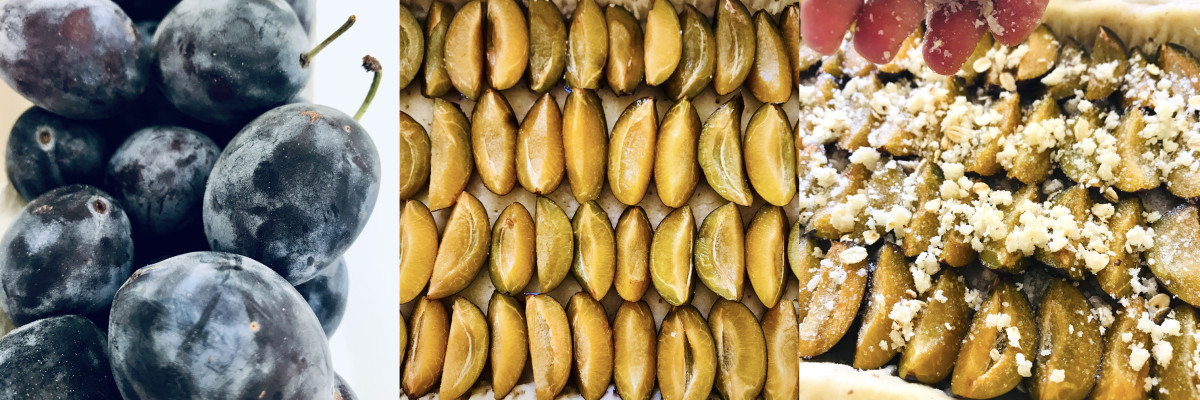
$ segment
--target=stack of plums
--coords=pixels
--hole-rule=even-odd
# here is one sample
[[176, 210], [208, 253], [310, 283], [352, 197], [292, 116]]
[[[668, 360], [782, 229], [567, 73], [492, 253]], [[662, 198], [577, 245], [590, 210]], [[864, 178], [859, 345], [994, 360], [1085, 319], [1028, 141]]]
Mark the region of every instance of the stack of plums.
[[378, 152], [366, 130], [344, 112], [296, 99], [310, 76], [310, 0], [4, 0], [0, 2], [0, 78], [34, 105], [18, 119], [8, 139], [6, 167], [10, 183], [28, 203], [0, 240], [0, 306], [17, 328], [0, 339], [0, 399], [313, 399], [354, 398], [333, 370], [327, 338], [340, 322], [349, 285], [342, 255], [361, 232], [376, 202], [381, 174]]

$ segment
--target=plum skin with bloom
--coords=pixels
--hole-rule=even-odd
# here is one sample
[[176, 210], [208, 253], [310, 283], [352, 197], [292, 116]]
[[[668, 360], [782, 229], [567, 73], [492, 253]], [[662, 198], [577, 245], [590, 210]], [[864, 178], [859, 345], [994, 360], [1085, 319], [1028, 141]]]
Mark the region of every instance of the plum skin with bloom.
[[101, 322], [109, 309], [114, 294], [133, 270], [134, 245], [129, 220], [120, 205], [109, 195], [94, 187], [83, 185], [70, 185], [53, 190], [31, 201], [18, 215], [0, 242], [0, 305], [17, 326], [39, 319], [55, 315], [80, 314]]
[[42, 0], [6, 0], [0, 4], [0, 63], [0, 78], [21, 95], [35, 104], [56, 114], [75, 119], [99, 119], [113, 116], [125, 109], [142, 94], [149, 81], [149, 63], [142, 49], [142, 42], [130, 18], [113, 3], [105, 0], [46, 1]]
[[215, 252], [194, 252], [174, 257], [141, 268], [123, 285], [114, 298], [108, 333], [113, 375], [125, 399], [328, 399], [335, 382], [327, 339], [316, 317], [293, 287], [261, 263], [240, 255]]
[[313, 104], [297, 103], [279, 107], [267, 112], [247, 125], [227, 146], [211, 172], [204, 195], [202, 216], [208, 243], [213, 250], [241, 254], [259, 261], [273, 269], [294, 285], [301, 284], [316, 276], [320, 269], [331, 264], [346, 251], [366, 225], [378, 196], [381, 170], [379, 155], [372, 140], [364, 128], [347, 115], [333, 108]]
[[160, 80], [160, 88], [167, 99], [185, 114], [205, 122], [226, 125], [241, 124], [272, 108], [289, 101], [303, 88], [311, 71], [301, 63], [301, 55], [308, 51], [308, 37], [292, 8], [281, 0], [188, 0], [180, 3], [160, 22], [154, 40], [154, 48], [157, 59], [154, 70]]
[[65, 315], [38, 320], [15, 330], [0, 338], [0, 399], [40, 399], [91, 400], [120, 399], [120, 395], [111, 374], [106, 336], [92, 321], [77, 315]]
[[137, 131], [118, 147], [108, 162], [106, 176], [107, 186], [111, 194], [121, 202], [130, 219], [136, 234], [154, 236], [177, 233], [198, 221], [201, 200], [209, 174], [221, 150], [212, 140], [199, 132], [181, 127], [155, 126]]

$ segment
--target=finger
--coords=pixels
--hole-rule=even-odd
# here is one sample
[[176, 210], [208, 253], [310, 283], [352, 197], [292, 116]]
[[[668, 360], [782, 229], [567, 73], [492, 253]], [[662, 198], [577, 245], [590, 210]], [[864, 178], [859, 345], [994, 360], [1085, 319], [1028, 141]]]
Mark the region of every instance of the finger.
[[802, 38], [809, 47], [822, 54], [832, 54], [838, 49], [848, 28], [862, 5], [863, 0], [809, 0], [801, 2], [801, 26]]
[[883, 64], [891, 61], [896, 55], [903, 42], [917, 27], [924, 17], [925, 5], [923, 0], [867, 0], [862, 7], [857, 18], [857, 27], [853, 38], [856, 51], [869, 61], [878, 64]]
[[995, 39], [1006, 46], [1016, 46], [1026, 39], [1038, 25], [1047, 6], [1048, 0], [993, 0], [992, 14], [994, 18], [988, 18], [990, 28]]
[[926, 64], [934, 71], [940, 74], [949, 75], [956, 73], [974, 50], [978, 42], [986, 31], [986, 25], [981, 18], [981, 7], [976, 1], [951, 1], [938, 6], [928, 15], [927, 26], [928, 30], [923, 45], [923, 53]]

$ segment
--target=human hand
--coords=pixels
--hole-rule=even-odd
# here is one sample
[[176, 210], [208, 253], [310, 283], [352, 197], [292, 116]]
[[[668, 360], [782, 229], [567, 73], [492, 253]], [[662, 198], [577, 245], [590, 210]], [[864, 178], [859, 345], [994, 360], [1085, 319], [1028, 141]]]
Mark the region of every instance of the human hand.
[[990, 30], [997, 41], [1005, 45], [1014, 46], [1022, 42], [1038, 25], [1049, 0], [806, 0], [801, 3], [802, 36], [809, 47], [823, 54], [832, 54], [838, 49], [846, 31], [853, 22], [857, 21], [853, 39], [855, 50], [868, 60], [880, 64], [889, 62], [897, 53], [902, 43], [925, 18], [927, 30], [923, 43], [923, 53], [926, 64], [935, 72], [946, 75], [955, 74], [970, 55], [985, 32]]

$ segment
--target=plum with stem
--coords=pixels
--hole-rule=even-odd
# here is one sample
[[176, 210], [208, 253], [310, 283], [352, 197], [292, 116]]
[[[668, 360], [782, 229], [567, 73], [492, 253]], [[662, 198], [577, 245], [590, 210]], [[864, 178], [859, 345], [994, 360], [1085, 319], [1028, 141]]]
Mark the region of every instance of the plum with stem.
[[202, 217], [206, 235], [212, 249], [249, 256], [269, 266], [293, 284], [301, 284], [316, 276], [321, 268], [332, 263], [342, 255], [363, 229], [375, 205], [380, 183], [380, 158], [371, 137], [357, 121], [373, 98], [381, 78], [381, 69], [377, 60], [367, 55], [363, 66], [376, 74], [366, 100], [354, 118], [331, 107], [305, 103], [290, 104], [270, 110], [250, 123], [232, 139], [219, 158], [210, 175], [203, 199]]
[[117, 148], [107, 165], [106, 180], [109, 191], [125, 208], [136, 234], [156, 236], [176, 233], [197, 222], [204, 189], [210, 172], [220, 153], [220, 148], [210, 139], [199, 132], [183, 127], [156, 126], [139, 130]]
[[292, 7], [282, 0], [184, 0], [163, 19], [154, 38], [154, 45], [157, 61], [154, 69], [160, 80], [160, 87], [167, 99], [185, 114], [209, 123], [228, 125], [238, 125], [290, 100], [303, 88], [310, 74], [309, 63], [321, 49], [353, 24], [354, 16], [328, 39], [310, 51], [308, 36]]

